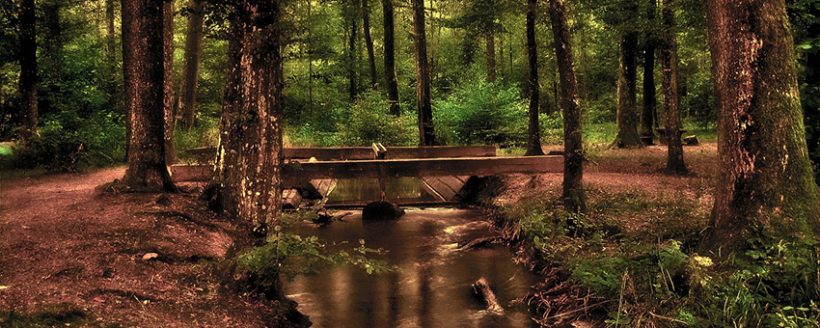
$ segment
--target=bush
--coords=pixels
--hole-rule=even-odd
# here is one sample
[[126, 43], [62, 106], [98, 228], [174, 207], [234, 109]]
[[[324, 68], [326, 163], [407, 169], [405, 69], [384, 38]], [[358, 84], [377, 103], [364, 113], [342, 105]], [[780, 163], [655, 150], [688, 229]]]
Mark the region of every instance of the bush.
[[68, 172], [81, 170], [86, 168], [109, 165], [122, 161], [125, 154], [125, 127], [116, 121], [113, 114], [99, 113], [87, 118], [82, 118], [74, 112], [62, 112], [47, 119], [40, 128], [38, 135], [14, 149], [16, 166], [20, 168], [44, 168], [50, 171]]
[[437, 101], [434, 106], [434, 120], [437, 136], [441, 141], [451, 144], [498, 144], [504, 146], [520, 146], [526, 143], [528, 104], [519, 95], [519, 88], [515, 86], [506, 87], [479, 79], [472, 81], [464, 81], [447, 97], [443, 100]]
[[381, 93], [369, 92], [362, 95], [346, 114], [339, 115], [339, 117], [348, 117], [337, 122], [337, 130], [339, 134], [339, 142], [345, 145], [354, 145], [367, 146], [374, 142], [380, 142], [387, 146], [404, 145], [411, 145], [417, 142], [416, 116], [410, 115], [403, 115], [397, 118], [389, 113], [389, 102]]

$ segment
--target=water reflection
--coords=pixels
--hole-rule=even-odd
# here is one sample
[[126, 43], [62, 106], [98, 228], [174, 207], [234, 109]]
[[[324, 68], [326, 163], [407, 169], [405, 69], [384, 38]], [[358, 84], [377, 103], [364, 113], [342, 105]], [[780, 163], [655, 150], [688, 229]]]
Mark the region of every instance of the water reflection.
[[[484, 249], [466, 252], [445, 251], [444, 245], [479, 234], [486, 233], [486, 229], [475, 229], [463, 234], [455, 234], [448, 227], [464, 225], [476, 220], [480, 214], [469, 210], [440, 210], [410, 210], [400, 221], [362, 222], [358, 216], [320, 228], [307, 225], [295, 228], [299, 234], [316, 235], [329, 242], [365, 239], [368, 247], [387, 249], [389, 252], [378, 257], [400, 267], [400, 271], [381, 275], [370, 275], [359, 269], [348, 267], [328, 267], [313, 275], [299, 276], [286, 283], [286, 291], [300, 304], [299, 309], [310, 316], [316, 327], [533, 327], [526, 311], [508, 306], [509, 301], [525, 295], [534, 278], [527, 271], [512, 262], [510, 252], [505, 248]], [[506, 316], [498, 317], [487, 314], [482, 304], [473, 296], [470, 284], [481, 276], [487, 278], [507, 312]], [[349, 244], [338, 248], [350, 248]]]

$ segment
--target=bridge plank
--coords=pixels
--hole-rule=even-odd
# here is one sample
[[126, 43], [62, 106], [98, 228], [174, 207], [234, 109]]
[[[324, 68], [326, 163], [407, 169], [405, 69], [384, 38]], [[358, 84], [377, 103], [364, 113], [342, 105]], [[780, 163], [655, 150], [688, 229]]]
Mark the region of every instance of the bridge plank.
[[[327, 161], [292, 163], [284, 165], [282, 173], [285, 187], [299, 186], [313, 179], [331, 178], [335, 179], [350, 178], [377, 178], [382, 174], [387, 177], [416, 176], [460, 176], [465, 175], [484, 176], [515, 173], [538, 173], [561, 172], [563, 168], [563, 156], [529, 156], [527, 157], [494, 157], [460, 158], [404, 159], [349, 161]], [[208, 164], [199, 165], [172, 165], [171, 170], [175, 181], [207, 181], [211, 177], [214, 165]]]
[[[484, 157], [496, 157], [496, 146], [428, 146], [426, 147], [387, 147], [386, 158], [393, 159], [428, 158]], [[375, 156], [372, 147], [293, 147], [284, 149], [284, 156], [288, 159], [307, 159], [314, 157], [319, 161], [338, 160], [372, 160]], [[205, 162], [211, 161], [215, 156], [216, 149], [212, 147], [206, 147], [186, 150], [186, 154], [200, 161]]]

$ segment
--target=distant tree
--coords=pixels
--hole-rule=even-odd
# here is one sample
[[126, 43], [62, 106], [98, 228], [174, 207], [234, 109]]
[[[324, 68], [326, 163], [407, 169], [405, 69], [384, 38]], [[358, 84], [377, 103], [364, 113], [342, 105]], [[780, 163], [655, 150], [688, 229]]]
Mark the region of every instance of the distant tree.
[[21, 0], [19, 8], [19, 19], [20, 29], [19, 33], [20, 43], [19, 61], [20, 65], [19, 86], [19, 90], [21, 98], [21, 116], [22, 122], [19, 134], [22, 139], [26, 139], [35, 135], [38, 121], [38, 89], [37, 57], [35, 0]]
[[186, 38], [185, 42], [184, 67], [182, 83], [182, 90], [179, 105], [181, 112], [181, 120], [182, 126], [189, 129], [195, 124], [196, 102], [201, 53], [202, 49], [203, 35], [204, 11], [202, 0], [189, 0], [188, 5], [188, 16]]
[[586, 212], [585, 194], [583, 186], [583, 169], [584, 153], [582, 139], [581, 112], [577, 81], [575, 76], [571, 37], [567, 23], [566, 10], [563, 0], [549, 0], [549, 10], [554, 38], [554, 46], [560, 81], [560, 100], [564, 118], [564, 157], [563, 190], [562, 196], [564, 205], [567, 210], [573, 212]]
[[[643, 146], [637, 130], [639, 121], [636, 103], [637, 88], [636, 90], [638, 33], [630, 24], [626, 24], [621, 33], [621, 39], [619, 44], [620, 52], [617, 85], [617, 123], [618, 131], [615, 142], [615, 145], [620, 148], [635, 148]], [[631, 2], [625, 6], [624, 14], [635, 18], [637, 11], [637, 5]]]
[[395, 50], [394, 13], [392, 0], [382, 0], [383, 10], [384, 38], [384, 70], [388, 99], [390, 102], [390, 113], [396, 116], [400, 115], [401, 111], [399, 103], [399, 97], [396, 73]]
[[361, 0], [361, 11], [363, 22], [363, 29], [368, 60], [368, 65], [370, 77], [370, 85], [372, 89], [377, 89], [377, 71], [375, 62], [374, 47], [370, 29], [370, 13], [369, 0]]
[[257, 232], [262, 233], [269, 227], [278, 223], [281, 206], [281, 166], [283, 162], [281, 121], [283, 76], [281, 47], [282, 42], [280, 1], [241, 0], [235, 6], [235, 12], [231, 19], [228, 66], [229, 67], [223, 104], [219, 147], [214, 180], [219, 207], [231, 216], [252, 222]]
[[349, 98], [351, 102], [354, 102], [358, 94], [357, 67], [356, 63], [357, 57], [357, 48], [356, 44], [358, 27], [357, 26], [357, 19], [358, 5], [356, 0], [350, 0], [350, 3], [344, 9], [347, 23], [348, 33], [347, 63], [348, 75], [348, 88]]
[[494, 82], [496, 79], [496, 68], [497, 66], [496, 62], [495, 39], [495, 35], [492, 31], [488, 31], [485, 35], [486, 54], [487, 64], [487, 80], [490, 82]]
[[419, 132], [419, 144], [423, 146], [435, 145], [435, 136], [432, 118], [432, 110], [430, 96], [430, 76], [429, 63], [427, 57], [427, 50], [425, 28], [425, 17], [424, 0], [412, 0], [413, 12], [413, 33], [416, 62], [416, 86]]
[[116, 81], [118, 73], [117, 70], [117, 55], [116, 42], [115, 19], [115, 0], [105, 0], [106, 30], [106, 52], [105, 54], [107, 74], [106, 89], [108, 93], [108, 103], [109, 107], [113, 108], [117, 105], [117, 101], [119, 94]]
[[683, 156], [684, 156], [681, 138], [681, 123], [679, 107], [678, 80], [678, 61], [676, 31], [675, 8], [676, 10], [675, 0], [663, 0], [663, 9], [662, 13], [663, 27], [663, 42], [661, 52], [661, 62], [663, 70], [663, 105], [665, 116], [665, 134], [668, 150], [666, 170], [670, 173], [677, 174], [686, 174], [688, 171], [684, 162]]
[[709, 231], [703, 244], [704, 249], [726, 254], [745, 246], [748, 238], [780, 238], [806, 240], [813, 243], [820, 226], [820, 203], [809, 160], [796, 78], [794, 46], [784, 0], [758, 1], [744, 0], [732, 1], [710, 0], [708, 4], [708, 24], [713, 73], [719, 108], [718, 131], [718, 167], [715, 199]]
[[123, 179], [125, 184], [135, 191], [172, 191], [176, 189], [171, 179], [166, 160], [165, 125], [165, 92], [166, 88], [165, 57], [163, 0], [121, 0], [122, 24], [123, 64], [126, 102], [129, 118], [129, 146], [128, 167]]
[[537, 0], [527, 0], [526, 27], [527, 50], [529, 70], [528, 86], [529, 100], [527, 149], [525, 155], [529, 156], [540, 155], [544, 154], [541, 145], [541, 139], [539, 120], [540, 89], [538, 73], [538, 56], [535, 25], [536, 21]]
[[645, 30], [645, 46], [643, 72], [643, 110], [641, 116], [641, 132], [646, 144], [650, 145], [654, 143], [654, 118], [657, 102], [656, 95], [654, 74], [656, 46], [657, 40], [655, 33], [656, 0], [648, 0], [647, 15], [647, 27]]

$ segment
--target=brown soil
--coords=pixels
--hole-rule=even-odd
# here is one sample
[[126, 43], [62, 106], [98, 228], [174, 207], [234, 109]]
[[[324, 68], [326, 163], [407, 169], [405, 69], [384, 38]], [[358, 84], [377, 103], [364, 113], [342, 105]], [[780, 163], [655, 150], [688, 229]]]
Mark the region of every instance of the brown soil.
[[[269, 325], [275, 312], [268, 303], [247, 295], [228, 292], [216, 275], [217, 263], [229, 256], [236, 243], [245, 243], [247, 234], [244, 227], [219, 217], [207, 210], [194, 194], [102, 194], [96, 187], [122, 176], [125, 169], [116, 168], [81, 174], [64, 174], [0, 181], [0, 287], [0, 321], [0, 326], [4, 326], [15, 317], [26, 326], [36, 324], [32, 317], [42, 318], [43, 311], [70, 312], [69, 319], [79, 317], [81, 325], [104, 326], [112, 325], [154, 327], [259, 327]], [[144, 254], [153, 252], [159, 254], [155, 260], [143, 260]]]

